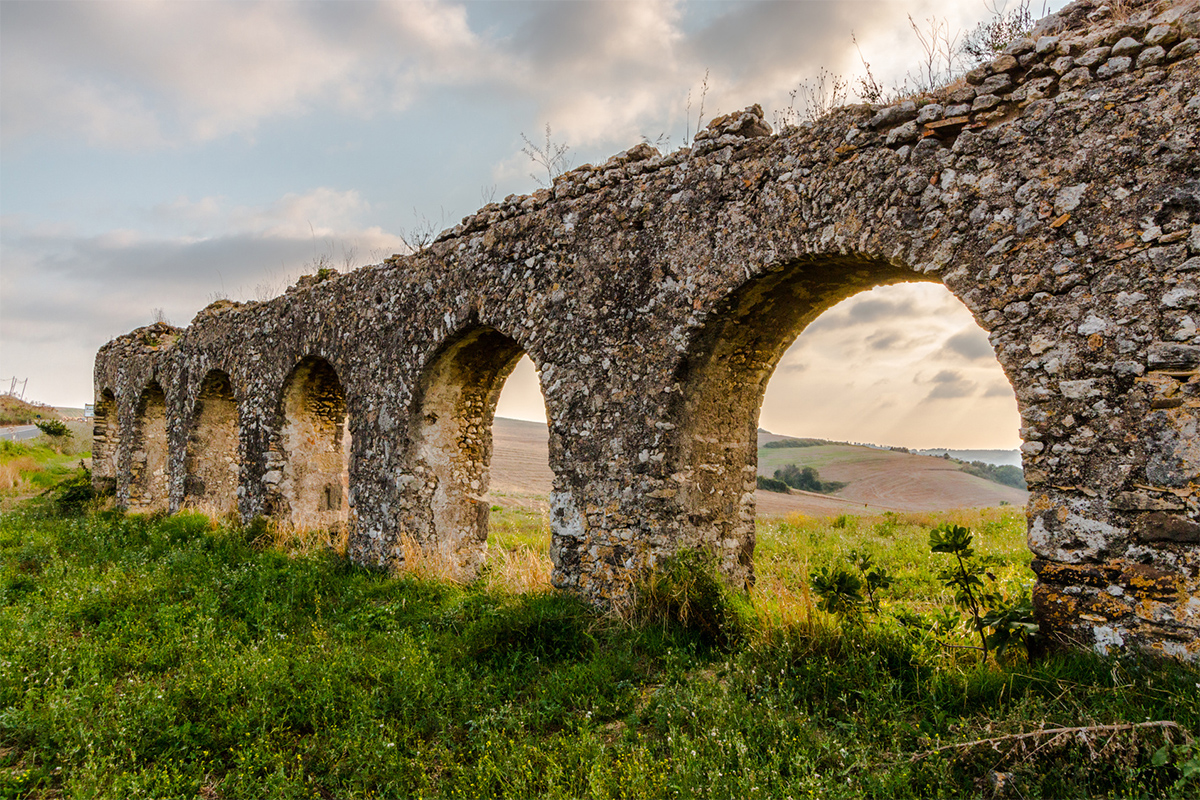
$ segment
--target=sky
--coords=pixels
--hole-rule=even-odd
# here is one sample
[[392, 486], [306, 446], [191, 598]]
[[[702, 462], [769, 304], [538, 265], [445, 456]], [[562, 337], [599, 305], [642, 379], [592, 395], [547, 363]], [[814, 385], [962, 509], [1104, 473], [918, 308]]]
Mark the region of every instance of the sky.
[[[352, 270], [404, 251], [403, 237], [450, 226], [490, 200], [537, 189], [521, 135], [538, 140], [548, 123], [575, 165], [598, 162], [647, 138], [674, 150], [694, 130], [702, 93], [705, 119], [761, 102], [770, 122], [792, 102], [790, 93], [825, 70], [855, 86], [867, 60], [876, 79], [890, 88], [916, 70], [921, 49], [908, 21], [944, 20], [950, 31], [964, 32], [989, 15], [985, 3], [948, 0], [779, 1], [479, 2], [237, 2], [0, 0], [0, 392], [12, 377], [28, 381], [25, 397], [54, 405], [79, 406], [90, 400], [93, 355], [107, 340], [161, 317], [182, 326], [213, 299], [265, 300], [320, 263]], [[911, 446], [1016, 447], [1018, 420], [1013, 395], [970, 314], [941, 287], [915, 284], [866, 292], [828, 311], [801, 335], [771, 380], [760, 424], [775, 432]], [[526, 360], [508, 381], [498, 414], [527, 419], [545, 418], [532, 367]]]

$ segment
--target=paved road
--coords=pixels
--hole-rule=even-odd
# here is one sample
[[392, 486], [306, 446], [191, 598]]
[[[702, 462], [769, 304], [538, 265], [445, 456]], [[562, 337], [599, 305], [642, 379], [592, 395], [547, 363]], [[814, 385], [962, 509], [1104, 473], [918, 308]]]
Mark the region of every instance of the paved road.
[[40, 434], [40, 430], [35, 425], [28, 425], [24, 426], [13, 426], [0, 428], [0, 439], [4, 439], [16, 441], [31, 439]]

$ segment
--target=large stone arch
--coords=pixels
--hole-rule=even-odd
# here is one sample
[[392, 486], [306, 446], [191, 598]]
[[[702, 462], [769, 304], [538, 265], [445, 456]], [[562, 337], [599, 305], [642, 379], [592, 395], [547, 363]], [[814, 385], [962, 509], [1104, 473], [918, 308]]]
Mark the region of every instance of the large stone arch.
[[239, 449], [239, 406], [229, 374], [214, 368], [206, 374], [198, 389], [186, 448], [184, 486], [184, 504], [214, 515], [223, 515], [237, 510], [241, 465]]
[[285, 379], [280, 391], [269, 459], [263, 481], [269, 488], [268, 510], [278, 518], [298, 528], [313, 530], [341, 531], [350, 520], [349, 487], [351, 441], [345, 391], [336, 371], [327, 359], [310, 355], [300, 360]]
[[494, 412], [505, 381], [526, 351], [516, 340], [488, 325], [474, 324], [453, 336], [437, 350], [422, 373], [415, 390], [409, 429], [413, 444], [414, 471], [420, 481], [421, 506], [427, 508], [426, 529], [418, 534], [419, 542], [459, 574], [472, 575], [482, 563], [486, 552], [490, 506], [486, 496], [489, 488]]
[[665, 471], [676, 481], [682, 542], [718, 553], [724, 571], [734, 582], [744, 585], [753, 580], [752, 558], [755, 541], [755, 502], [758, 418], [767, 384], [784, 352], [809, 323], [837, 303], [857, 293], [879, 286], [929, 278], [889, 262], [862, 257], [812, 257], [787, 263], [745, 282], [719, 302], [694, 334], [674, 373], [679, 389], [668, 417], [672, 436], [666, 448]]
[[166, 395], [157, 380], [152, 380], [140, 393], [135, 407], [131, 446], [128, 497], [128, 507], [133, 511], [150, 512], [167, 510], [169, 500], [169, 445]]
[[118, 460], [121, 434], [119, 420], [119, 408], [115, 394], [112, 389], [105, 387], [97, 396], [94, 406], [93, 428], [92, 471], [97, 490], [104, 494], [113, 494], [116, 490], [118, 477], [120, 473]]

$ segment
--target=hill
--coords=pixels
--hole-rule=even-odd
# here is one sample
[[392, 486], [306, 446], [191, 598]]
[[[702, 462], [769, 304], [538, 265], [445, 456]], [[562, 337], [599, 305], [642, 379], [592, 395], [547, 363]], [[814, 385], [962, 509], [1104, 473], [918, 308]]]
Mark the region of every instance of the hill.
[[24, 401], [10, 395], [2, 395], [0, 399], [0, 426], [21, 425], [29, 425], [40, 419], [59, 419], [60, 415], [54, 407]]
[[[884, 511], [933, 511], [955, 508], [1026, 504], [1027, 493], [960, 472], [957, 465], [937, 457], [915, 455], [852, 445], [830, 444], [792, 448], [763, 448], [765, 443], [789, 438], [759, 430], [759, 475], [770, 476], [786, 463], [816, 467], [823, 480], [848, 482], [847, 486], [832, 495], [801, 492], [789, 495], [760, 491], [756, 493], [758, 512], [763, 518], [798, 513], [822, 517], [844, 513], [880, 513]], [[491, 486], [492, 501], [502, 505], [543, 506], [552, 486], [553, 477], [548, 465], [547, 429], [542, 423], [496, 418], [493, 431], [494, 441]]]

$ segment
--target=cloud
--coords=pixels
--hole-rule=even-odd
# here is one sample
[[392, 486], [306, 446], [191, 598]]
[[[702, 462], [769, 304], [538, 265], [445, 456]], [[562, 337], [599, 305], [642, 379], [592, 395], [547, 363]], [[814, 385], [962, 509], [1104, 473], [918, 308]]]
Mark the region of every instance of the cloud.
[[1011, 399], [1015, 398], [1015, 393], [1013, 387], [1006, 381], [998, 381], [990, 384], [982, 396], [985, 398], [1000, 398]]
[[126, 148], [200, 142], [231, 134], [250, 134], [263, 119], [330, 106], [369, 115], [376, 106], [404, 106], [420, 86], [453, 83], [484, 72], [490, 51], [469, 29], [464, 7], [435, 2], [314, 4], [261, 2], [155, 3], [141, 2], [5, 3], [0, 83], [5, 99], [0, 124], [6, 142], [58, 130], [80, 135], [93, 145]]
[[899, 331], [892, 329], [881, 329], [867, 337], [866, 341], [871, 350], [884, 351], [901, 349], [910, 345], [911, 341]]
[[[4, 244], [0, 323], [4, 374], [37, 375], [44, 385], [38, 389], [40, 397], [76, 402], [91, 395], [89, 365], [97, 349], [107, 340], [151, 321], [152, 308], [163, 308], [173, 324], [186, 325], [198, 310], [219, 295], [239, 299], [264, 299], [279, 293], [322, 257], [339, 269], [379, 260], [403, 248], [399, 237], [357, 221], [368, 207], [355, 193], [319, 188], [305, 194], [288, 195], [262, 207], [230, 206], [218, 198], [180, 199], [155, 209], [151, 217], [187, 223], [195, 228], [188, 235], [156, 236], [129, 229], [89, 235], [54, 226], [31, 224], [16, 216], [6, 216], [0, 223]], [[72, 353], [73, 368], [47, 373], [43, 365], [52, 350], [57, 361]]]
[[[84, 140], [94, 146], [125, 149], [189, 146], [229, 136], [251, 137], [265, 120], [324, 112], [370, 116], [401, 113], [448, 90], [469, 89], [487, 102], [528, 108], [531, 127], [548, 120], [576, 146], [635, 144], [642, 134], [672, 133], [677, 144], [699, 111], [702, 75], [709, 73], [705, 120], [759, 101], [769, 110], [787, 105], [789, 92], [823, 68], [847, 75], [862, 68], [849, 44], [852, 28], [864, 44], [877, 32], [904, 31], [904, 12], [925, 13], [880, 0], [845, 3], [751, 2], [713, 6], [676, 0], [477, 3], [451, 1], [298, 3], [258, 2], [64, 2], [7, 2], [0, 32], [0, 131], [6, 144], [43, 135]], [[684, 123], [689, 89], [693, 100], [690, 123]]]
[[[960, 373], [954, 370], [940, 370], [928, 383], [934, 383], [934, 387], [924, 399], [928, 400], [966, 398], [973, 395], [974, 391], [977, 387], [976, 383], [967, 379]], [[925, 382], [920, 380], [919, 376], [913, 381], [918, 383]]]
[[946, 340], [942, 350], [943, 354], [950, 357], [964, 358], [970, 361], [994, 359], [995, 355], [987, 336], [978, 326], [973, 325], [962, 329]]

